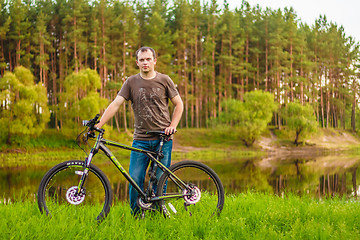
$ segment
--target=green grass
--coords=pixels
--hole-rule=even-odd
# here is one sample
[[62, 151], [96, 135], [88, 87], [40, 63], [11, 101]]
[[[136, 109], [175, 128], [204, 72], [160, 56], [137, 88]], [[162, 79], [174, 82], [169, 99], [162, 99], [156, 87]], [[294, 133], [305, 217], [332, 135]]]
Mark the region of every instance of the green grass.
[[180, 128], [175, 136], [175, 140], [179, 142], [182, 146], [203, 147], [207, 147], [225, 149], [230, 147], [242, 148], [246, 148], [244, 144], [241, 139], [239, 139], [237, 135], [227, 129], [217, 128], [215, 129], [211, 128], [207, 129], [203, 128], [195, 129], [197, 128]]
[[203, 162], [215, 160], [232, 159], [248, 158], [255, 157], [259, 157], [264, 155], [264, 153], [260, 151], [255, 151], [247, 150], [249, 151], [243, 150], [228, 150], [212, 149], [210, 148], [191, 151], [178, 151], [177, 152], [176, 147], [172, 153], [172, 159], [173, 161], [186, 159], [189, 160], [193, 160], [197, 161], [200, 160]]
[[[224, 209], [220, 217], [214, 217], [209, 219], [199, 216], [176, 219], [164, 219], [159, 213], [144, 219], [134, 219], [131, 215], [127, 203], [119, 203], [113, 206], [107, 219], [99, 225], [92, 219], [85, 215], [77, 215], [73, 213], [63, 213], [59, 218], [51, 219], [40, 214], [36, 204], [28, 201], [23, 203], [19, 202], [8, 205], [0, 205], [0, 239], [358, 239], [360, 232], [360, 202], [341, 199], [332, 199], [318, 200], [307, 197], [288, 196], [283, 198], [267, 194], [255, 193], [247, 193], [234, 196], [226, 196]], [[89, 216], [91, 213], [91, 208], [89, 208]]]

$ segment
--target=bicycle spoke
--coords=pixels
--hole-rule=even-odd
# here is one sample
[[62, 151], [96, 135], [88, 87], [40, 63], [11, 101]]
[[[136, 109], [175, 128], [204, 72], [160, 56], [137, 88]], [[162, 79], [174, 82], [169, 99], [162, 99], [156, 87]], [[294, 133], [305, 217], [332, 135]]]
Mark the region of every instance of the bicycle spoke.
[[[224, 194], [222, 185], [216, 174], [211, 169], [204, 165], [196, 162], [186, 161], [186, 162], [178, 164], [171, 168], [175, 175], [188, 185], [186, 190], [175, 182], [171, 176], [165, 175], [159, 180], [159, 188], [163, 190], [158, 190], [158, 195], [167, 196], [161, 202], [164, 215], [167, 217], [172, 216], [172, 217], [181, 215], [194, 216], [192, 215], [211, 216], [218, 213], [222, 210], [224, 199]], [[184, 195], [182, 197], [169, 197], [173, 195]]]
[[67, 162], [59, 164], [49, 171], [42, 181], [39, 188], [38, 199], [39, 207], [41, 211], [45, 211], [46, 214], [52, 217], [64, 216], [68, 214], [74, 216], [79, 216], [88, 215], [89, 211], [95, 213], [94, 218], [103, 218], [109, 210], [112, 198], [112, 192], [109, 186], [108, 180], [103, 178], [96, 170], [90, 169], [83, 188], [78, 195], [78, 185], [80, 180], [83, 167], [81, 161], [73, 162]]

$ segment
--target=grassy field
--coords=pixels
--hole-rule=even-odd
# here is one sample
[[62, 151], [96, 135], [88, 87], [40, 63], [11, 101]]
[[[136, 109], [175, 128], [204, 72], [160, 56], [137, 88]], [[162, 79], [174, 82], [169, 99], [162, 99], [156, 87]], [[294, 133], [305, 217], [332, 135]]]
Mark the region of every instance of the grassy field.
[[23, 203], [19, 202], [6, 205], [0, 205], [0, 239], [359, 239], [360, 229], [360, 203], [354, 200], [332, 199], [317, 200], [306, 197], [288, 196], [283, 198], [267, 194], [253, 193], [247, 193], [234, 196], [226, 196], [224, 209], [220, 217], [208, 219], [198, 216], [189, 217], [181, 219], [164, 219], [159, 213], [144, 219], [134, 219], [130, 214], [128, 205], [124, 203], [118, 203], [113, 206], [107, 219], [99, 225], [93, 219], [89, 219], [86, 215], [76, 215], [72, 213], [65, 213], [56, 219], [51, 219], [40, 214], [36, 203], [28, 201]]

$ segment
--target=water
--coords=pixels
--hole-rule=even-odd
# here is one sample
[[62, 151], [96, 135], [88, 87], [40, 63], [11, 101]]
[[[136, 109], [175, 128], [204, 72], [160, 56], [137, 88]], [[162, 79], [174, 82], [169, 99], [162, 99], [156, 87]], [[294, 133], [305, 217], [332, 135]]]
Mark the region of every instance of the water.
[[[198, 159], [213, 168], [222, 181], [227, 194], [234, 194], [248, 191], [248, 190], [271, 193], [281, 195], [287, 193], [293, 193], [299, 195], [310, 195], [314, 197], [343, 196], [352, 197], [360, 194], [360, 156], [337, 155], [311, 157], [307, 156], [297, 157], [288, 156], [284, 157], [275, 156], [275, 157], [240, 159], [203, 160]], [[51, 166], [64, 160], [53, 157], [51, 161], [40, 161], [35, 164], [27, 164], [19, 163], [0, 167], [0, 203], [22, 199], [36, 199], [36, 194], [38, 186], [43, 176]], [[103, 170], [108, 177], [112, 185], [113, 190], [116, 197], [123, 200], [128, 198], [128, 184], [125, 179], [109, 161], [102, 160], [94, 163]], [[129, 168], [125, 163], [124, 168]]]

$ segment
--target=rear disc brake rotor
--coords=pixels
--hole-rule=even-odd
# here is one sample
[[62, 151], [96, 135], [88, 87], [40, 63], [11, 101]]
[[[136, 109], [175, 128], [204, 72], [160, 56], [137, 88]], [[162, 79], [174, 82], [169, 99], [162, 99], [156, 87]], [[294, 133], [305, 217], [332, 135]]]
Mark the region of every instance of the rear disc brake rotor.
[[200, 189], [196, 186], [191, 186], [190, 189], [185, 189], [183, 192], [184, 196], [184, 200], [189, 204], [194, 204], [200, 201], [201, 197], [201, 193]]

